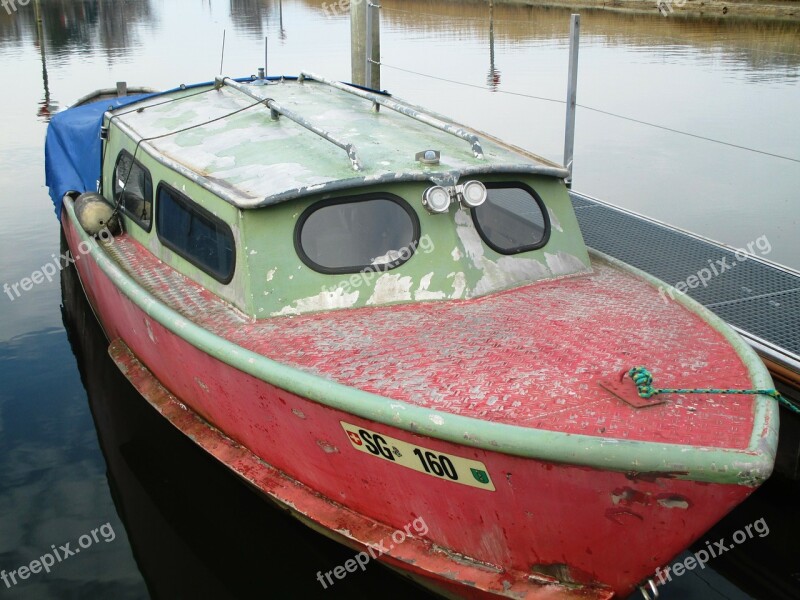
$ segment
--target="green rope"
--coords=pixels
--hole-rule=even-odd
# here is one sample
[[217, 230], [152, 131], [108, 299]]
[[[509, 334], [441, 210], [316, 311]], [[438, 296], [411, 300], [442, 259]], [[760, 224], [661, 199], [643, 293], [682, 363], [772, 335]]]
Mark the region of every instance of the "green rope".
[[775, 389], [732, 389], [698, 388], [691, 389], [675, 388], [656, 388], [652, 386], [653, 376], [645, 366], [638, 366], [630, 369], [628, 374], [636, 385], [639, 396], [643, 398], [649, 398], [658, 394], [712, 394], [767, 395], [777, 400], [780, 405], [795, 413], [800, 414], [800, 407], [789, 399], [783, 396]]

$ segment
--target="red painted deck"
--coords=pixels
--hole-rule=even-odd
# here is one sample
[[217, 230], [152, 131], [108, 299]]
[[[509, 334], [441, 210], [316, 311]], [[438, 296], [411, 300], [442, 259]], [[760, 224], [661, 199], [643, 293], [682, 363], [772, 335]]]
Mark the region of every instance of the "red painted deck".
[[126, 236], [119, 236], [112, 247], [119, 262], [161, 300], [210, 331], [272, 359], [377, 394], [447, 412], [521, 426], [604, 437], [738, 449], [747, 447], [753, 426], [752, 396], [670, 395], [665, 404], [641, 409], [630, 407], [599, 386], [599, 382], [639, 363], [653, 371], [656, 387], [752, 387], [745, 366], [721, 334], [674, 301], [665, 302], [655, 288], [609, 263], [594, 259], [594, 274], [537, 283], [479, 299], [346, 310], [312, 315], [273, 318], [254, 322], [162, 263]]

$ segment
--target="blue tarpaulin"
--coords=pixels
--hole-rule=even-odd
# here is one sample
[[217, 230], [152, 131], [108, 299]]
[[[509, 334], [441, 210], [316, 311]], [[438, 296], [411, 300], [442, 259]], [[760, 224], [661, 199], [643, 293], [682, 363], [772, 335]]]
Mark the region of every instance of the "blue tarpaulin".
[[140, 94], [96, 102], [68, 109], [53, 116], [47, 131], [45, 149], [45, 166], [46, 184], [55, 207], [56, 214], [60, 219], [62, 199], [67, 192], [74, 191], [79, 192], [96, 191], [101, 174], [101, 146], [100, 132], [104, 113], [111, 108], [118, 108], [157, 94]]
[[[63, 195], [71, 191], [80, 192], [97, 191], [102, 168], [101, 161], [102, 146], [100, 136], [104, 113], [108, 110], [125, 106], [150, 97], [169, 94], [178, 91], [210, 86], [214, 82], [203, 82], [179, 87], [162, 92], [134, 95], [108, 100], [102, 100], [68, 109], [53, 116], [47, 131], [45, 149], [45, 166], [46, 184], [55, 208], [56, 215], [60, 219]], [[297, 80], [295, 76], [274, 76], [266, 78], [272, 81], [285, 80]], [[240, 83], [254, 80], [253, 76], [232, 79]]]

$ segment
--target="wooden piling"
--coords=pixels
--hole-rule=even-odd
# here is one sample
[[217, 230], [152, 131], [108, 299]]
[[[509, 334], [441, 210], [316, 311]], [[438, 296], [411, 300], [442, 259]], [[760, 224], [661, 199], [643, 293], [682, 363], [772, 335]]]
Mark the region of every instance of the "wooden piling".
[[371, 80], [368, 84], [375, 89], [380, 89], [380, 65], [375, 63], [380, 61], [380, 19], [378, 7], [368, 10], [369, 0], [351, 0], [350, 5], [351, 37], [351, 82], [365, 87], [368, 83], [366, 71], [367, 59], [367, 15], [370, 14], [372, 22], [371, 34], [372, 42], [372, 50], [370, 55], [375, 62], [371, 63]]

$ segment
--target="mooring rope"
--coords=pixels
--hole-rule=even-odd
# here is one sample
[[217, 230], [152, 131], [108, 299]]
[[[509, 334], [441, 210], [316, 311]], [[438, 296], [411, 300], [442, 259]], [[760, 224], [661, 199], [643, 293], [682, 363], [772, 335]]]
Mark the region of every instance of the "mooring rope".
[[774, 388], [768, 389], [728, 389], [706, 388], [653, 388], [653, 376], [645, 366], [637, 366], [630, 369], [627, 373], [636, 385], [639, 396], [643, 398], [649, 398], [658, 394], [725, 394], [748, 395], [767, 395], [777, 400], [779, 404], [796, 414], [800, 414], [800, 406], [782, 395]]
[[[650, 122], [582, 104], [577, 102], [576, 107], [600, 114], [677, 134], [729, 147], [796, 163], [800, 163], [800, 158], [784, 155], [729, 142]], [[481, 89], [492, 93], [509, 95], [562, 104], [566, 104], [566, 100], [545, 97], [505, 90], [493, 90], [485, 86], [455, 80], [424, 73], [388, 64], [382, 61], [373, 61], [374, 64], [378, 64], [384, 67], [423, 77], [472, 88]]]

